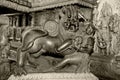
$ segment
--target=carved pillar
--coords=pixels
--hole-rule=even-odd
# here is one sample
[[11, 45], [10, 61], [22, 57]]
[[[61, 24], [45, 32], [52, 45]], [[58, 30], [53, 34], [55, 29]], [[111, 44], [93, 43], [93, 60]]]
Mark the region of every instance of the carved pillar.
[[13, 19], [10, 15], [9, 17], [9, 26], [12, 26], [13, 24]]
[[26, 16], [27, 15], [23, 14], [22, 25], [24, 28], [26, 25]]
[[31, 23], [31, 27], [34, 27], [35, 21], [35, 13], [33, 13], [35, 12], [31, 13], [32, 18]]
[[15, 26], [18, 27], [19, 25], [19, 16], [15, 16]]

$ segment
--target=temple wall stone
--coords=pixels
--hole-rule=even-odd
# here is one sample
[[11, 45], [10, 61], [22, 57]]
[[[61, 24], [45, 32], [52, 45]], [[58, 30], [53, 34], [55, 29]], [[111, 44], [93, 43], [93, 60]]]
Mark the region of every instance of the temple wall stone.
[[95, 53], [99, 53], [102, 54], [99, 51], [98, 47], [97, 46], [97, 38], [99, 37], [103, 38], [104, 42], [107, 44], [106, 49], [106, 54], [118, 54], [119, 52], [120, 44], [119, 46], [120, 39], [119, 41], [120, 29], [120, 21], [119, 23], [120, 19], [120, 1], [118, 0], [98, 0], [97, 3], [98, 1], [98, 6], [96, 6], [96, 8], [94, 10], [94, 15], [95, 13], [94, 17], [93, 22], [95, 26], [98, 30], [97, 32], [96, 30], [95, 39], [96, 37], [95, 50], [94, 48]]

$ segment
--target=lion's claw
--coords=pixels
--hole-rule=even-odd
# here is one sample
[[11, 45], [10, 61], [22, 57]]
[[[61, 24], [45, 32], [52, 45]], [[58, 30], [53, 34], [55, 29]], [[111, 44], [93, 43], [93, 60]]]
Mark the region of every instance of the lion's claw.
[[14, 69], [14, 75], [17, 76], [26, 75], [27, 73], [24, 68], [20, 67], [18, 67]]

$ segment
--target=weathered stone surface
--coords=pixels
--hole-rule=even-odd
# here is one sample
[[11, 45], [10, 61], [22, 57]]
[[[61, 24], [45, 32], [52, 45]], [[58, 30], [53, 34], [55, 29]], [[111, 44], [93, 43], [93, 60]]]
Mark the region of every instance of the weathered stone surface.
[[17, 77], [16, 77], [12, 75], [8, 80], [100, 80], [98, 78], [91, 73], [80, 73], [82, 74], [78, 73], [79, 74], [75, 73], [77, 74], [73, 73], [35, 73], [33, 74], [29, 74], [25, 76]]
[[[119, 38], [120, 32], [119, 34], [120, 25], [119, 27], [120, 22], [119, 24], [120, 19], [119, 21], [120, 11], [119, 12], [120, 7], [119, 4], [120, 4], [119, 0], [98, 0], [98, 5], [96, 9], [95, 7], [94, 14], [93, 22], [95, 26], [98, 30], [99, 31], [96, 31], [95, 39], [96, 39], [94, 50], [95, 54], [96, 53], [102, 54], [103, 53], [99, 51], [97, 44], [97, 42], [99, 42], [97, 38], [99, 38], [103, 39], [103, 40], [106, 44], [106, 49], [104, 48], [106, 51], [106, 55], [107, 55], [111, 54], [109, 55], [115, 54], [115, 55], [119, 53], [119, 46], [120, 48], [119, 43], [120, 42]], [[103, 50], [103, 48], [100, 49]], [[101, 43], [103, 44], [102, 41]]]

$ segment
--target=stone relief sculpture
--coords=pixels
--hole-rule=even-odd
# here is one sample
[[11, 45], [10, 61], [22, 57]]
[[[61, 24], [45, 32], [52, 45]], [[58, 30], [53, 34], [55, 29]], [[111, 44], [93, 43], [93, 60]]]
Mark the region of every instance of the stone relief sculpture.
[[[78, 6], [72, 5], [68, 5], [70, 6], [65, 6], [59, 10], [59, 9], [54, 11], [50, 10], [44, 12], [42, 12], [46, 14], [42, 15], [41, 17], [38, 12], [36, 16], [36, 21], [35, 22], [37, 27], [30, 27], [23, 30], [19, 27], [20, 28], [14, 28], [14, 30], [9, 30], [11, 34], [13, 34], [11, 39], [16, 39], [10, 41], [17, 41], [23, 45], [15, 49], [18, 51], [16, 52], [11, 50], [11, 54], [15, 54], [17, 53], [17, 60], [13, 59], [11, 60], [14, 60], [13, 68], [12, 69], [14, 74], [16, 75], [20, 75], [35, 71], [38, 72], [61, 72], [61, 71], [65, 72], [69, 72], [69, 70], [64, 70], [69, 67], [70, 67], [72, 71], [71, 72], [81, 73], [84, 72], [89, 72], [89, 55], [90, 57], [93, 52], [94, 44], [94, 37], [95, 31], [94, 27], [90, 21], [85, 18], [83, 14], [78, 10], [79, 8]], [[49, 68], [42, 69], [40, 66], [43, 65], [43, 67], [45, 63]], [[62, 30], [61, 32], [60, 29], [63, 28], [68, 33], [65, 35], [61, 34], [63, 33], [65, 34]], [[38, 16], [40, 16], [40, 20], [43, 18], [43, 22], [39, 23], [39, 17], [37, 17]], [[72, 37], [67, 36], [67, 34], [70, 35], [72, 34], [74, 36]], [[61, 15], [58, 15], [58, 11], [59, 13]], [[44, 64], [39, 64], [43, 62]], [[39, 27], [37, 26], [38, 24], [39, 26]], [[21, 33], [22, 31], [22, 35]], [[21, 40], [22, 38], [22, 42]]]
[[[96, 29], [100, 30], [96, 33], [101, 35], [104, 37], [101, 37], [102, 38], [104, 39], [102, 39], [96, 42], [99, 43], [99, 41], [101, 41], [101, 43], [104, 43], [104, 48], [106, 44], [106, 46], [107, 52], [105, 53], [109, 55], [110, 53], [110, 45], [111, 47], [110, 42], [110, 35], [109, 24], [108, 26], [109, 22], [110, 16], [112, 16], [112, 9], [110, 5], [106, 3], [104, 3], [102, 9], [101, 10], [101, 14], [100, 12], [101, 16], [100, 19], [98, 23], [100, 25], [95, 26], [99, 28]], [[106, 34], [101, 34], [101, 33], [105, 33]], [[99, 35], [96, 36], [99, 36], [99, 39], [100, 37]], [[100, 47], [98, 44], [99, 47], [100, 49]], [[97, 37], [96, 39], [98, 39]], [[103, 54], [104, 54], [104, 53], [103, 52]]]
[[[106, 3], [104, 3], [102, 8], [101, 15], [100, 19], [98, 23], [99, 25], [96, 26], [98, 30], [96, 33], [96, 37], [97, 35], [96, 40], [97, 40], [95, 44], [99, 43], [97, 44], [99, 44], [98, 46], [100, 50], [100, 42], [101, 43], [103, 43], [101, 45], [105, 45], [103, 47], [104, 50], [101, 49], [101, 50], [97, 52], [103, 51], [102, 54], [107, 53], [105, 54], [110, 55], [118, 53], [117, 51], [116, 53], [117, 49], [118, 48], [115, 49], [113, 51], [113, 45], [114, 47], [115, 48], [117, 46], [115, 46], [118, 40], [117, 39], [118, 34], [119, 34], [117, 30], [119, 30], [119, 21], [118, 17], [119, 17], [117, 13], [115, 14], [112, 13], [112, 9], [110, 5]], [[105, 52], [106, 50], [107, 48], [107, 52]], [[102, 40], [99, 39], [100, 37], [101, 39]], [[105, 34], [102, 34], [103, 33]]]
[[119, 1], [115, 0], [117, 1], [111, 0], [110, 2], [107, 0], [106, 1], [102, 0], [98, 0], [98, 4], [95, 8], [95, 12], [94, 10], [95, 15], [93, 21], [94, 19], [93, 23], [95, 27], [96, 31], [94, 36], [95, 38], [94, 52], [92, 57], [91, 58], [91, 63], [90, 68], [91, 72], [92, 72], [98, 75], [102, 76], [102, 78], [107, 77], [106, 79], [109, 78], [113, 80], [116, 79], [114, 80], [118, 80], [120, 79], [118, 75], [119, 75], [119, 68], [118, 70], [119, 62], [119, 43], [118, 45], [119, 41], [119, 11], [118, 6], [120, 6], [116, 4], [119, 4]]
[[[69, 0], [70, 4], [63, 0], [54, 0], [45, 0], [49, 2], [44, 2], [45, 6], [41, 3], [35, 3], [38, 5], [33, 4], [30, 8], [30, 12], [25, 12], [18, 14], [7, 14], [9, 18], [9, 26], [7, 31], [4, 27], [0, 28], [0, 80], [5, 80], [11, 75], [24, 77], [20, 75], [26, 74], [28, 75], [31, 73], [42, 73], [40, 74], [47, 73], [81, 73], [94, 73], [100, 80], [106, 78], [110, 80], [119, 80], [120, 70], [119, 72], [120, 64], [120, 25], [120, 19], [119, 4], [120, 4], [118, 0], [97, 0], [97, 5], [92, 5], [86, 2], [90, 0], [86, 0], [75, 0]], [[56, 3], [54, 4], [50, 3], [48, 8], [47, 4], [52, 1]], [[36, 0], [32, 2], [37, 2], [37, 0]], [[63, 5], [61, 5], [62, 1], [63, 1]], [[39, 2], [44, 1], [40, 0]], [[6, 0], [9, 1], [13, 0]], [[74, 2], [71, 4], [72, 1]], [[93, 10], [94, 7], [94, 12]], [[114, 11], [117, 10], [119, 11]]]
[[[34, 64], [34, 61], [32, 61], [30, 54], [33, 54], [35, 58], [36, 57], [37, 57], [43, 54], [44, 53], [49, 53], [54, 54], [52, 53], [59, 55], [65, 56], [62, 61], [55, 66], [47, 70], [45, 70], [45, 72], [50, 71], [56, 70], [56, 68], [60, 69], [67, 64], [77, 64], [78, 66], [78, 68], [81, 64], [85, 63], [83, 64], [87, 65], [88, 61], [86, 61], [87, 58], [89, 61], [88, 57], [93, 51], [94, 39], [92, 37], [88, 36], [86, 36], [85, 40], [83, 36], [79, 37], [81, 36], [79, 36], [72, 40], [73, 39], [64, 40], [66, 41], [61, 40], [59, 36], [54, 36], [53, 38], [51, 35], [50, 37], [48, 32], [44, 32], [44, 31], [33, 28], [33, 29], [28, 30], [24, 31], [22, 37], [23, 45], [20, 50], [19, 57], [19, 67], [21, 67], [22, 68], [25, 63], [24, 60], [26, 54], [28, 61], [28, 62], [32, 64], [35, 68], [36, 66], [36, 64]], [[83, 60], [83, 63], [79, 63], [82, 62], [82, 58], [82, 57], [86, 58], [84, 62]], [[81, 40], [84, 39], [85, 41]], [[79, 57], [82, 56], [81, 58]], [[74, 43], [74, 47], [73, 45]], [[91, 33], [92, 35], [92, 32]], [[70, 51], [67, 51], [68, 50]], [[86, 71], [86, 68], [85, 69]]]
[[[9, 18], [9, 25], [8, 32], [6, 32], [0, 36], [2, 38], [0, 41], [1, 50], [0, 61], [0, 78], [2, 74], [2, 80], [4, 80], [5, 76], [16, 75], [14, 76], [19, 76], [23, 77], [21, 75], [25, 74], [29, 75], [31, 73], [61, 73], [91, 73], [90, 70], [90, 61], [91, 57], [94, 52], [94, 46], [96, 38], [97, 40], [97, 45], [99, 49], [99, 51], [104, 54], [103, 55], [107, 54], [108, 45], [104, 38], [104, 36], [97, 36], [97, 38], [94, 37], [95, 34], [100, 35], [98, 34], [100, 33], [97, 34], [97, 30], [95, 26], [92, 21], [92, 17], [93, 4], [81, 1], [80, 1], [81, 4], [77, 3], [79, 2], [78, 0], [70, 0], [70, 3], [69, 2], [65, 1], [66, 2], [62, 5], [61, 6], [63, 0], [60, 1], [60, 5], [59, 6], [56, 2], [56, 0], [51, 1], [55, 2], [55, 6], [51, 6], [51, 2], [50, 5], [50, 9], [45, 7], [45, 9], [38, 11], [34, 5], [33, 3], [34, 8], [33, 10], [33, 7], [29, 7], [30, 11], [24, 12], [24, 10], [19, 14], [7, 14]], [[104, 18], [104, 16], [108, 15], [109, 11], [101, 17]], [[113, 31], [112, 26], [108, 26], [111, 27], [111, 31]], [[5, 72], [1, 70], [5, 68]], [[18, 2], [17, 3], [17, 5], [21, 5]], [[101, 24], [105, 23], [101, 21]], [[73, 1], [73, 4], [71, 4], [72, 1]], [[43, 9], [45, 5], [43, 5]], [[24, 2], [23, 0], [21, 3]], [[40, 7], [41, 9], [41, 6], [37, 6]], [[109, 24], [112, 25], [112, 23]], [[12, 0], [7, 0], [10, 1]], [[26, 4], [22, 5], [23, 6]], [[103, 12], [105, 11], [104, 9]]]

